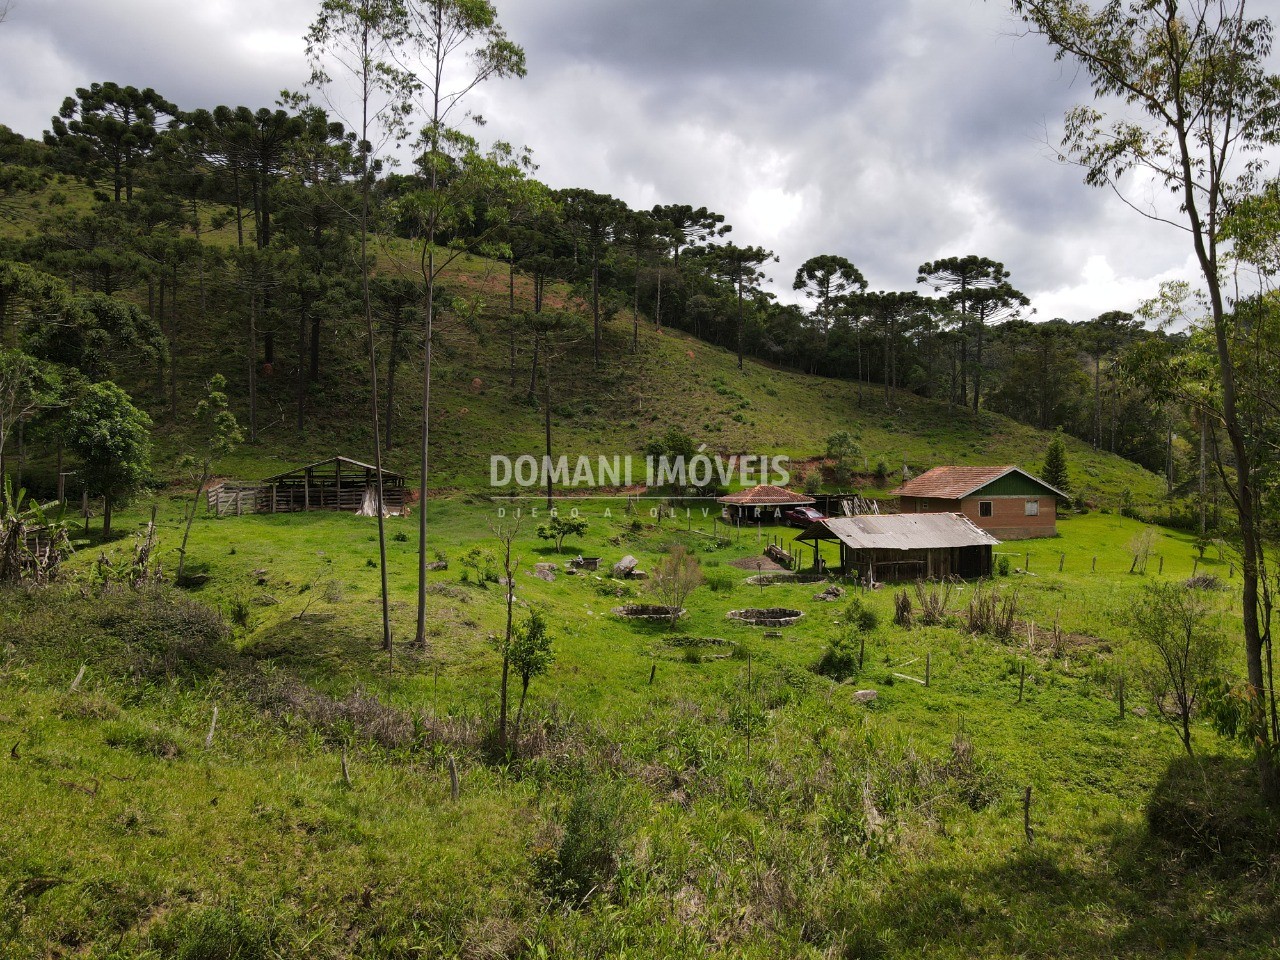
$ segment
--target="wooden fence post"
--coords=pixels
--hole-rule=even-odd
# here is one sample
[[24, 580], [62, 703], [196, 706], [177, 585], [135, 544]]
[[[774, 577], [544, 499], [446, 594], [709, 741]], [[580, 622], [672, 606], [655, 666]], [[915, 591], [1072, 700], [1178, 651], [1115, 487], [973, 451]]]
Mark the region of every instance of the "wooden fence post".
[[454, 756], [450, 755], [448, 759], [448, 769], [450, 777], [451, 789], [451, 799], [456, 802], [459, 799], [460, 791], [460, 784], [459, 777]]
[[1059, 573], [1063, 572], [1065, 561], [1065, 553], [1060, 554], [1060, 561], [1058, 571]]
[[1024, 824], [1024, 831], [1027, 843], [1031, 845], [1034, 841], [1034, 832], [1031, 825], [1031, 814], [1032, 790], [1032, 786], [1027, 786], [1024, 793], [1023, 802]]
[[925, 687], [929, 687], [931, 680], [931, 653], [926, 652], [925, 674], [924, 683]]
[[216, 704], [213, 708], [211, 723], [204, 742], [204, 746], [206, 750], [211, 749], [213, 745], [217, 725], [219, 709]]

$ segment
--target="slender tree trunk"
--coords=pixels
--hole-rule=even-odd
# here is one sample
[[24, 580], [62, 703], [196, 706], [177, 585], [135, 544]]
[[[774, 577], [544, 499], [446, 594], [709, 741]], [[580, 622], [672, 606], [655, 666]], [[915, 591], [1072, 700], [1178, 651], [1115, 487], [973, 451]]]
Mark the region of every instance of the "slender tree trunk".
[[633, 304], [633, 354], [638, 354], [639, 350], [639, 324], [638, 319], [639, 283], [640, 275], [639, 256], [637, 253], [637, 262], [634, 279]]
[[655, 326], [658, 331], [661, 331], [662, 327], [661, 319], [662, 285], [663, 272], [660, 264], [657, 276], [657, 286], [655, 310]]
[[256, 443], [257, 439], [257, 336], [256, 321], [257, 293], [256, 289], [251, 287], [250, 292], [250, 306], [248, 326], [249, 366], [248, 374], [249, 380], [250, 429], [250, 443]]
[[1201, 409], [1200, 414], [1199, 476], [1198, 481], [1199, 509], [1199, 535], [1202, 540], [1206, 535], [1206, 497], [1207, 493], [1206, 444], [1206, 425], [1205, 412]]
[[[434, 227], [429, 232], [426, 252], [426, 303], [424, 363], [423, 403], [421, 425], [420, 471], [421, 477], [421, 499], [419, 505], [418, 596], [415, 644], [425, 650], [427, 643], [426, 625], [427, 549], [427, 502], [429, 471], [429, 417], [430, 409], [435, 266], [433, 245]], [[433, 189], [435, 176], [433, 168]]]
[[396, 375], [398, 364], [401, 334], [400, 320], [395, 320], [392, 325], [391, 340], [389, 351], [386, 399], [386, 406], [384, 415], [385, 429], [385, 449], [389, 452], [393, 447], [392, 430], [394, 418], [394, 408]]
[[179, 346], [180, 340], [177, 329], [178, 319], [178, 312], [176, 303], [178, 288], [176, 276], [170, 295], [170, 306], [167, 330], [167, 336], [169, 347], [169, 402], [171, 419], [176, 423], [178, 418], [178, 382], [177, 371], [180, 352]]
[[509, 337], [509, 387], [514, 390], [516, 382], [516, 332], [514, 319], [515, 313], [515, 294], [514, 290], [515, 268], [514, 254], [509, 261], [509, 294], [508, 315]]
[[985, 325], [985, 319], [982, 310], [979, 311], [977, 325], [976, 350], [974, 378], [973, 409], [975, 413], [979, 412], [983, 364], [983, 352]]
[[1102, 420], [1100, 394], [1100, 366], [1101, 354], [1095, 354], [1094, 403], [1093, 448], [1096, 452], [1100, 447], [1101, 441], [1101, 424]]
[[740, 274], [738, 283], [737, 296], [737, 330], [736, 334], [737, 358], [737, 367], [739, 371], [743, 369], [744, 314], [743, 299], [743, 282]]
[[320, 344], [322, 332], [321, 325], [321, 320], [318, 314], [313, 314], [311, 318], [309, 369], [307, 379], [309, 384], [313, 384], [318, 381], [320, 374]]
[[545, 396], [544, 401], [544, 413], [546, 465], [547, 510], [551, 511], [554, 507], [551, 464], [552, 460], [551, 397], [551, 382], [550, 371], [549, 368], [544, 379]]
[[298, 361], [296, 392], [296, 428], [300, 438], [304, 429], [307, 383], [307, 336], [309, 304], [309, 299], [304, 293], [298, 317], [297, 341], [296, 346]]
[[[362, 152], [362, 164], [360, 236], [361, 292], [370, 383], [370, 412], [373, 437], [377, 528], [383, 636], [383, 648], [390, 657], [393, 653], [393, 639], [390, 614], [385, 525], [384, 480], [382, 462], [381, 428], [378, 407], [378, 374], [370, 278], [370, 263], [368, 251], [368, 236], [370, 216], [371, 171], [368, 152]], [[363, 43], [365, 52], [363, 73], [361, 143], [367, 145], [369, 130], [369, 104], [372, 93], [367, 54], [371, 27], [365, 21]]]
[[522, 687], [514, 726], [518, 737], [521, 728], [523, 712], [530, 683], [530, 679], [522, 676]]
[[539, 355], [540, 351], [541, 335], [535, 333], [533, 354], [530, 372], [530, 378], [527, 396], [531, 400], [535, 399], [537, 386], [537, 378], [539, 367]]
[[200, 501], [211, 476], [211, 465], [207, 460], [204, 466], [185, 522], [183, 536], [178, 552], [179, 560], [175, 576], [175, 582], [180, 583], [182, 579], [187, 557], [187, 549], [189, 537], [195, 517], [199, 509]]
[[1259, 584], [1262, 542], [1257, 516], [1253, 459], [1237, 408], [1236, 368], [1232, 354], [1225, 307], [1217, 269], [1216, 240], [1212, 222], [1207, 230], [1199, 216], [1183, 103], [1180, 97], [1176, 100], [1178, 122], [1175, 127], [1181, 165], [1184, 209], [1192, 226], [1193, 245], [1208, 288], [1222, 392], [1222, 417], [1234, 458], [1236, 485], [1235, 495], [1242, 546], [1242, 610], [1248, 682], [1252, 695], [1252, 719], [1257, 731], [1255, 752], [1262, 794], [1269, 804], [1280, 804], [1280, 779], [1272, 753], [1273, 744], [1266, 716], [1268, 694], [1263, 662], [1263, 633], [1259, 618]]
[[595, 366], [599, 367], [601, 342], [601, 330], [599, 308], [599, 280], [598, 261], [593, 253], [592, 268], [592, 308], [594, 333], [593, 362]]

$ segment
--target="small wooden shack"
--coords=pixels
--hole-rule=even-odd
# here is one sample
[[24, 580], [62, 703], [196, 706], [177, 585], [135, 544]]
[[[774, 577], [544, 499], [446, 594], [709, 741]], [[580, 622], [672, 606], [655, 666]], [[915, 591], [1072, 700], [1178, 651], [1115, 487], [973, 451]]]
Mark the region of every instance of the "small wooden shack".
[[765, 522], [781, 522], [785, 511], [796, 507], [813, 505], [815, 501], [813, 497], [773, 485], [759, 485], [731, 494], [717, 498], [717, 502], [723, 505], [723, 516], [727, 521], [748, 523]]
[[813, 543], [815, 566], [819, 558], [818, 542], [831, 541], [840, 543], [840, 572], [874, 582], [940, 579], [951, 577], [978, 578], [992, 575], [993, 549], [1000, 542], [959, 513], [934, 513], [930, 514], [869, 515], [826, 519], [813, 524], [797, 537], [796, 542]]
[[[209, 509], [219, 515], [230, 513], [277, 513], [319, 510], [338, 510], [373, 515], [376, 509], [376, 467], [340, 455], [326, 460], [295, 468], [252, 485], [219, 484], [208, 491]], [[382, 473], [384, 511], [394, 514], [402, 513], [406, 502], [405, 476], [383, 468]]]

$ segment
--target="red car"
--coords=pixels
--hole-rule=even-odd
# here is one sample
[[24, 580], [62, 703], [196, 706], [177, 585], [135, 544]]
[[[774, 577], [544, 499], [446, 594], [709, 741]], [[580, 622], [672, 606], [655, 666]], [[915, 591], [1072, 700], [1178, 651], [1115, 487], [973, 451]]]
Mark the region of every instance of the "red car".
[[785, 512], [783, 517], [789, 525], [801, 528], [805, 528], [818, 521], [826, 519], [822, 513], [811, 507], [801, 506]]

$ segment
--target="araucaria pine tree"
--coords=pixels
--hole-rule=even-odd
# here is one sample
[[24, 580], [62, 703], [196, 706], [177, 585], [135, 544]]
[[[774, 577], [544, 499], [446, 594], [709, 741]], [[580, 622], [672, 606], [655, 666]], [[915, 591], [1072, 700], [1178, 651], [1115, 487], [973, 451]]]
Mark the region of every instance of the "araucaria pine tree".
[[1041, 478], [1048, 484], [1059, 490], [1066, 492], [1070, 490], [1070, 483], [1065, 446], [1061, 428], [1054, 435], [1048, 447], [1041, 473]]

